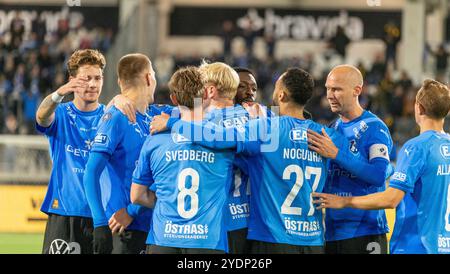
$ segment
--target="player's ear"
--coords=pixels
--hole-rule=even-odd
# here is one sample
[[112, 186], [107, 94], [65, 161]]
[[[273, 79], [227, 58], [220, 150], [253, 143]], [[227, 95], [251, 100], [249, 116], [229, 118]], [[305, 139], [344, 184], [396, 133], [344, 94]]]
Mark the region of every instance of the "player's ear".
[[171, 93], [170, 96], [170, 98], [172, 102], [175, 106], [176, 106], [180, 105], [178, 103], [175, 95]]
[[216, 91], [215, 87], [211, 85], [212, 86], [206, 86], [205, 89], [205, 94], [208, 96], [205, 98], [213, 98], [215, 95], [215, 91]]
[[146, 73], [145, 76], [146, 83], [149, 88], [151, 85], [151, 75], [150, 73]]
[[279, 94], [278, 96], [279, 102], [286, 102], [288, 98], [288, 95], [285, 90], [282, 90]]
[[362, 92], [362, 86], [359, 85], [355, 87], [354, 90], [354, 95], [356, 96], [360, 96]]
[[418, 102], [416, 102], [418, 109], [419, 115], [426, 115], [425, 110], [425, 109], [422, 104], [421, 104]]

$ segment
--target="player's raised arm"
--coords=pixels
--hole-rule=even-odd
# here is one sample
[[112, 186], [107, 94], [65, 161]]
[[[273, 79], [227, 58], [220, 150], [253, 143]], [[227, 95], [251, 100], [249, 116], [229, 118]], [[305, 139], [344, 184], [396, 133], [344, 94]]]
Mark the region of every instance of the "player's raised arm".
[[339, 196], [331, 194], [321, 193], [313, 193], [312, 196], [314, 198], [313, 203], [317, 205], [316, 209], [329, 208], [337, 209], [348, 208], [352, 208], [368, 210], [383, 209], [391, 208], [390, 209], [396, 208], [405, 195], [405, 192], [401, 190], [394, 188], [390, 187], [383, 192], [379, 192], [364, 196], [346, 197]]
[[[314, 151], [327, 158], [334, 159], [337, 163], [356, 176], [373, 185], [378, 186], [384, 186], [389, 166], [389, 159], [387, 147], [384, 149], [384, 153], [377, 151], [379, 157], [375, 157], [368, 162], [367, 160], [359, 155], [355, 155], [345, 148], [350, 147], [350, 143], [342, 136], [335, 136], [335, 141], [326, 133], [325, 129], [322, 129], [322, 134], [309, 130], [308, 131], [308, 136], [309, 148]], [[337, 147], [334, 142], [342, 143]]]
[[71, 77], [68, 83], [67, 83], [54, 92], [48, 95], [40, 104], [36, 113], [36, 120], [38, 124], [43, 127], [49, 127], [54, 120], [55, 116], [55, 110], [59, 103], [61, 103], [64, 97], [74, 92], [82, 92], [86, 90], [88, 86], [88, 82], [86, 77], [80, 76], [75, 77]]

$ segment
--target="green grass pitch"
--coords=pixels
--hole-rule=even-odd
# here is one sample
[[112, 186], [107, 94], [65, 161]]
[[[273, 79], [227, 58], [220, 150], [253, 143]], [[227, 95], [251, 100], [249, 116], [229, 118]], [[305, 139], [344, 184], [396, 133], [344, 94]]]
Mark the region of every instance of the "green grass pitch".
[[42, 252], [43, 234], [29, 234], [7, 233], [0, 233], [0, 254], [39, 254]]

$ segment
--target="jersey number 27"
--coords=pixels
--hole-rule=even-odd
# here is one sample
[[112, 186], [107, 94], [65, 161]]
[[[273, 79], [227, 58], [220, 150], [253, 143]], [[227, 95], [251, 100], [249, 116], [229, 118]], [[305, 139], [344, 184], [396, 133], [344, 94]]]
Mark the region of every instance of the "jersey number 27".
[[[303, 208], [299, 207], [293, 207], [291, 206], [293, 202], [298, 194], [304, 183], [304, 177], [306, 180], [310, 180], [312, 175], [315, 175], [314, 180], [312, 187], [312, 192], [316, 191], [320, 181], [322, 170], [322, 168], [316, 167], [306, 166], [304, 173], [300, 166], [296, 165], [290, 165], [285, 168], [283, 175], [283, 180], [290, 180], [293, 173], [296, 175], [295, 183], [285, 200], [281, 207], [281, 213], [291, 215], [302, 215]], [[312, 197], [310, 193], [310, 199], [309, 210], [307, 215], [310, 216], [314, 215], [315, 209], [312, 203]]]

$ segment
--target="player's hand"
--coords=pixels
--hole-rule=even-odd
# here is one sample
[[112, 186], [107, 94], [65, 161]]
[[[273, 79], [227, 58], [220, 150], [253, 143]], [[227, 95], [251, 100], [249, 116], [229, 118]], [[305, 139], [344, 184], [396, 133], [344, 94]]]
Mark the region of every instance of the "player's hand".
[[248, 112], [251, 119], [255, 119], [261, 117], [265, 117], [267, 116], [266, 113], [261, 105], [257, 103], [253, 102], [246, 102], [242, 103], [242, 105], [247, 111]]
[[122, 208], [114, 213], [111, 218], [110, 218], [108, 223], [111, 230], [113, 234], [118, 233], [118, 234], [122, 234], [126, 228], [130, 225], [133, 220], [133, 216], [132, 218], [127, 212], [126, 208]]
[[132, 101], [120, 93], [119, 95], [116, 95], [113, 99], [114, 106], [126, 116], [130, 122], [135, 123], [136, 123], [136, 109]]
[[320, 134], [316, 132], [309, 129], [308, 130], [307, 132], [308, 146], [309, 149], [316, 152], [322, 156], [326, 158], [335, 159], [337, 155], [339, 150], [338, 149], [334, 144], [333, 142], [326, 132], [324, 128], [322, 128], [322, 134]]
[[153, 136], [153, 134], [167, 130], [167, 124], [170, 117], [170, 115], [163, 112], [161, 112], [161, 115], [154, 116], [150, 124], [150, 132]]
[[79, 76], [75, 78], [72, 78], [69, 82], [62, 86], [56, 91], [59, 95], [64, 96], [75, 92], [79, 92], [80, 93], [85, 91], [88, 87], [88, 79], [85, 77]]
[[113, 247], [112, 238], [112, 234], [110, 228], [107, 226], [102, 226], [94, 228], [93, 239], [94, 237], [94, 245], [93, 243], [94, 254], [111, 254]]
[[319, 205], [315, 208], [318, 209], [326, 208], [341, 209], [347, 207], [348, 203], [348, 197], [343, 197], [335, 195], [323, 193], [314, 193], [316, 192], [312, 193], [313, 200], [313, 204]]

